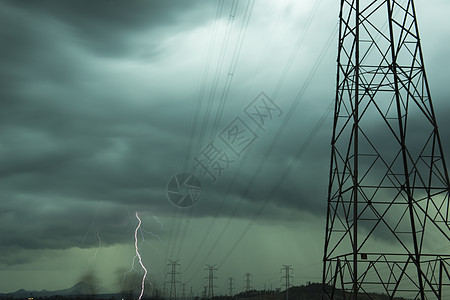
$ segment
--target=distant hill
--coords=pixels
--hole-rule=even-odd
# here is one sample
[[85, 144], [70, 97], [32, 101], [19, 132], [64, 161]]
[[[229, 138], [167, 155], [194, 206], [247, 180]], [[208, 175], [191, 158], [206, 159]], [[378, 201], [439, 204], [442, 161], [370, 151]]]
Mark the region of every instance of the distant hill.
[[[323, 288], [321, 283], [312, 283], [305, 286], [299, 286], [293, 287], [289, 289], [289, 300], [323, 299], [322, 298], [322, 288]], [[370, 297], [365, 295], [358, 295], [358, 300], [389, 300], [390, 298], [387, 294], [379, 294], [371, 293]], [[337, 291], [335, 295], [335, 300], [344, 300], [343, 296], [341, 292]], [[399, 297], [394, 297], [393, 300], [407, 300], [407, 299]], [[282, 295], [285, 295], [284, 291]]]
[[[322, 300], [322, 283], [310, 283], [307, 285], [303, 286], [297, 286], [293, 287], [288, 290], [288, 300]], [[285, 300], [286, 296], [285, 291], [281, 292], [271, 291], [255, 291], [250, 291], [236, 295], [237, 300], [281, 300]], [[369, 297], [365, 295], [359, 295], [358, 298], [360, 300], [390, 300], [389, 296], [382, 294], [376, 294], [372, 293]], [[338, 291], [335, 292], [334, 300], [344, 300], [342, 293]], [[396, 297], [392, 300], [408, 300], [404, 298]], [[218, 300], [227, 300], [225, 299], [215, 299]], [[225, 297], [217, 297], [220, 298], [227, 298]]]
[[[80, 282], [69, 288], [53, 291], [42, 290], [40, 291], [32, 291], [21, 289], [15, 292], [6, 294], [0, 294], [0, 299], [26, 299], [32, 297], [35, 299], [47, 298], [52, 299], [58, 296], [65, 298], [90, 299], [123, 299], [124, 293], [111, 294], [106, 292], [104, 288], [83, 282]], [[261, 291], [255, 290], [239, 293], [233, 297], [225, 296], [216, 296], [212, 300], [285, 300], [286, 296], [285, 291], [281, 292], [278, 290], [265, 290]], [[288, 291], [289, 300], [322, 300], [322, 283], [311, 283], [306, 285], [292, 287]], [[386, 295], [380, 294], [370, 294], [370, 298], [364, 295], [357, 296], [359, 300], [387, 300], [390, 298]], [[343, 300], [342, 293], [336, 290], [335, 300]], [[403, 298], [394, 298], [394, 300], [408, 300]], [[161, 300], [161, 298], [144, 298], [149, 299]], [[202, 298], [196, 297], [195, 300], [202, 300]], [[128, 295], [132, 295], [131, 290]], [[124, 297], [128, 299], [130, 297]]]
[[21, 289], [11, 293], [0, 294], [0, 298], [27, 298], [31, 297], [35, 298], [39, 298], [55, 296], [77, 296], [84, 295], [103, 294], [107, 294], [104, 288], [98, 286], [83, 282], [79, 282], [70, 288], [52, 291], [49, 291], [44, 289], [40, 291], [32, 290], [27, 290]]

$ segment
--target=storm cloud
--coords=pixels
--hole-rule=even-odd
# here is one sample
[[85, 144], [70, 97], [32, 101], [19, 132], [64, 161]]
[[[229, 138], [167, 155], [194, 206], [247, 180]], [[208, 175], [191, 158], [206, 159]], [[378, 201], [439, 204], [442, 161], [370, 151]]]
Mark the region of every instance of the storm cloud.
[[[158, 247], [157, 280], [162, 281], [165, 259], [180, 256], [193, 266], [187, 273], [194, 276], [204, 257], [220, 262], [244, 256], [233, 252], [238, 246], [244, 249], [261, 246], [255, 262], [273, 258], [273, 265], [292, 260], [299, 265], [309, 264], [308, 254], [320, 263], [321, 240], [314, 236], [324, 228], [330, 155], [331, 109], [335, 86], [337, 5], [315, 1], [254, 1], [236, 1], [236, 7], [225, 1], [112, 1], [70, 1], [40, 0], [36, 1], [3, 1], [0, 5], [0, 79], [2, 83], [0, 118], [0, 264], [5, 270], [0, 276], [31, 266], [38, 269], [44, 264], [42, 258], [64, 250], [75, 261], [82, 260], [99, 245], [99, 234], [107, 257], [126, 252], [135, 224], [135, 211], [145, 215], [145, 225], [148, 239]], [[180, 210], [167, 201], [166, 186], [171, 177], [193, 165], [195, 155], [211, 141], [220, 141], [219, 134], [237, 116], [249, 122], [243, 109], [264, 91], [283, 111], [264, 130], [253, 125], [257, 139], [244, 155], [233, 157], [235, 162], [214, 182], [207, 176], [201, 177], [203, 192], [199, 203], [191, 209]], [[431, 14], [449, 11], [449, 5], [442, 0], [432, 8], [418, 1], [419, 21], [425, 46], [425, 63], [428, 70], [445, 149], [450, 150], [448, 115], [450, 111], [448, 77], [444, 71], [449, 67], [448, 54], [450, 35], [449, 26], [433, 27]], [[275, 258], [284, 241], [304, 254], [300, 258], [286, 252]], [[30, 278], [25, 286], [5, 280], [0, 290], [34, 287]], [[60, 287], [79, 275], [79, 269], [66, 281], [56, 282], [54, 273], [46, 284]], [[301, 232], [301, 238], [294, 240], [299, 225], [310, 224], [311, 232]], [[236, 267], [242, 274], [245, 268], [234, 261], [222, 267], [229, 272]], [[310, 241], [312, 249], [304, 249], [299, 246]], [[118, 269], [128, 265], [119, 258]], [[431, 33], [439, 29], [439, 39]]]

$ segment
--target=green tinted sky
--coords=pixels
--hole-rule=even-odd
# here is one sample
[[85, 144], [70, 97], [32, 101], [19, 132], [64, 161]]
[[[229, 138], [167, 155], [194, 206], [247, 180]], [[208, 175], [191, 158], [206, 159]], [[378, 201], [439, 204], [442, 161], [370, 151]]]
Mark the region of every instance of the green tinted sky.
[[[0, 291], [8, 292], [20, 289], [57, 289], [71, 286], [85, 274], [94, 272], [104, 286], [114, 286], [131, 266], [134, 254], [135, 211], [142, 215], [145, 243], [141, 242], [143, 260], [156, 287], [163, 282], [167, 259], [180, 259], [182, 280], [199, 292], [204, 284], [204, 264], [218, 264], [218, 290], [226, 291], [226, 277], [234, 276], [238, 289], [243, 287], [243, 273], [253, 273], [254, 288], [279, 285], [281, 264], [293, 264], [296, 284], [320, 280], [325, 221], [331, 123], [331, 113], [307, 145], [307, 138], [334, 97], [338, 1], [275, 1], [256, 0], [253, 7], [246, 1], [41, 1], [1, 1], [0, 6], [0, 76], [1, 80], [0, 139], [0, 196]], [[193, 209], [179, 209], [170, 204], [166, 196], [166, 185], [173, 175], [183, 170], [186, 160], [191, 167], [195, 155], [236, 117], [245, 117], [244, 109], [261, 91], [269, 95], [283, 111], [263, 130], [255, 128], [256, 142], [214, 182], [207, 176], [200, 177], [203, 188], [202, 198]], [[450, 4], [444, 0], [434, 1], [432, 5], [422, 0], [416, 3], [426, 65], [445, 148], [449, 149], [449, 79], [450, 27], [448, 23]], [[305, 86], [313, 66], [331, 36], [332, 41], [311, 82]], [[304, 86], [305, 91], [285, 126], [281, 122]], [[292, 158], [302, 145], [307, 146], [299, 161], [293, 163]], [[210, 99], [225, 99], [223, 111], [215, 101], [208, 110]], [[266, 198], [275, 185], [277, 192]], [[390, 243], [380, 236], [379, 243]], [[438, 243], [429, 249], [444, 247]], [[247, 26], [246, 12], [251, 13]], [[270, 156], [264, 155], [271, 146]], [[288, 169], [288, 175], [279, 180]]]

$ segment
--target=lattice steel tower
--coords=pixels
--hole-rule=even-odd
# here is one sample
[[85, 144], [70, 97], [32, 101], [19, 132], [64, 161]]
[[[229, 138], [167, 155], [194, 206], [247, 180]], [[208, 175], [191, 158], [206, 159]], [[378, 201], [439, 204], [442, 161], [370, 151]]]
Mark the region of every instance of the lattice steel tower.
[[169, 262], [168, 266], [170, 266], [171, 271], [167, 274], [170, 275], [170, 281], [166, 281], [165, 283], [170, 285], [168, 297], [169, 300], [176, 300], [177, 298], [176, 290], [176, 286], [179, 281], [175, 278], [181, 273], [176, 269], [181, 265], [177, 262], [180, 260], [169, 260]]
[[450, 245], [449, 200], [449, 179], [425, 71], [413, 0], [341, 0], [337, 69], [337, 86], [333, 130], [323, 271], [324, 299], [372, 299], [375, 292], [388, 294], [390, 299], [399, 296], [417, 299], [442, 299], [450, 296], [450, 255], [439, 255], [443, 247]]
[[214, 271], [217, 271], [217, 268], [214, 266], [216, 265], [205, 265], [208, 267], [204, 269], [208, 271], [208, 277], [204, 278], [207, 279], [208, 279], [208, 292], [206, 296], [209, 298], [207, 299], [212, 299], [214, 296], [214, 287], [216, 287], [214, 284], [214, 279], [216, 279], [218, 278], [214, 276]]

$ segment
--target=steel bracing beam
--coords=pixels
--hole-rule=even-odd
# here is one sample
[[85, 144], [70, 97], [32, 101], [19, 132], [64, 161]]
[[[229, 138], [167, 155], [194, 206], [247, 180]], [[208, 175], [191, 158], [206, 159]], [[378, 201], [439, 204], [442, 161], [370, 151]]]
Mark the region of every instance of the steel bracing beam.
[[324, 299], [371, 299], [373, 293], [385, 293], [391, 298], [402, 297], [418, 299], [441, 299], [445, 296], [450, 296], [450, 255], [435, 253], [436, 240], [448, 245], [450, 241], [449, 179], [441, 142], [424, 66], [414, 4], [412, 0], [342, 0], [340, 4], [336, 96], [333, 127], [323, 270]]

